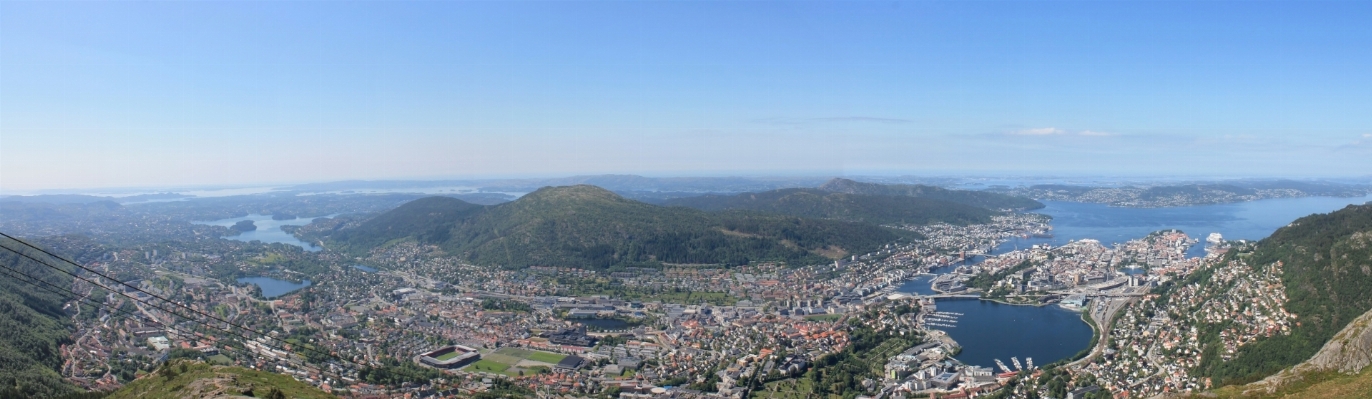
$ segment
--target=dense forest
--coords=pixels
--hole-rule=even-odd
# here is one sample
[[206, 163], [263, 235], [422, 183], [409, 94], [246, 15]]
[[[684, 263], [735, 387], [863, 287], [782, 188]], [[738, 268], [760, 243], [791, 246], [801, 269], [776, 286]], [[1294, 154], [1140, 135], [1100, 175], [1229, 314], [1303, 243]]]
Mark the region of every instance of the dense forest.
[[1226, 362], [1219, 359], [1217, 345], [1209, 345], [1198, 371], [1203, 375], [1213, 378], [1217, 386], [1251, 382], [1309, 359], [1335, 334], [1355, 318], [1372, 308], [1372, 242], [1372, 205], [1353, 206], [1328, 214], [1318, 214], [1299, 219], [1258, 243], [1250, 254], [1235, 250], [1229, 256], [1243, 256], [1248, 263], [1257, 267], [1263, 267], [1279, 261], [1283, 263], [1283, 281], [1288, 299], [1287, 310], [1297, 315], [1299, 322], [1290, 335], [1277, 335], [1240, 348], [1233, 359]]
[[739, 211], [709, 212], [679, 207], [663, 207], [625, 199], [609, 191], [591, 186], [543, 188], [512, 202], [491, 206], [480, 206], [449, 198], [434, 197], [417, 200], [371, 219], [354, 228], [335, 231], [326, 238], [334, 248], [359, 254], [394, 241], [411, 240], [438, 246], [448, 253], [475, 263], [521, 268], [530, 265], [585, 267], [603, 269], [626, 265], [695, 264], [740, 265], [755, 261], [779, 261], [795, 263], [827, 262], [829, 258], [870, 251], [913, 234], [866, 224]]
[[755, 193], [746, 193], [734, 195], [711, 195], [673, 199], [662, 202], [665, 206], [680, 206], [709, 211], [734, 210], [745, 210], [807, 218], [840, 220], [885, 225], [922, 225], [940, 222], [960, 225], [989, 223], [994, 212], [988, 209], [941, 200], [906, 196], [852, 194], [811, 189], [791, 188]]
[[[68, 318], [70, 314], [64, 309], [65, 297], [23, 281], [20, 274], [43, 280], [59, 287], [71, 287], [72, 278], [6, 250], [0, 250], [0, 392], [23, 397], [54, 397], [79, 392], [76, 387], [66, 382], [58, 372], [63, 363], [59, 346], [71, 343]], [[19, 243], [1, 237], [5, 248], [21, 249]], [[47, 259], [35, 251], [24, 251], [27, 255], [40, 259]]]

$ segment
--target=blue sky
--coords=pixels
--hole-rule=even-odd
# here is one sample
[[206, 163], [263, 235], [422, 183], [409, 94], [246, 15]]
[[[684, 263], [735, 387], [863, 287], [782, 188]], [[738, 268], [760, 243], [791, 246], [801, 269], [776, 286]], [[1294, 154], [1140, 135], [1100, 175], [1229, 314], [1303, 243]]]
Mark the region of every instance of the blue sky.
[[627, 173], [650, 175], [1073, 174], [1247, 176], [1362, 176], [1372, 174], [1372, 28], [1372, 2], [791, 2], [787, 1], [329, 2], [26, 2], [0, 1], [0, 190], [296, 182], [354, 179], [478, 177]]

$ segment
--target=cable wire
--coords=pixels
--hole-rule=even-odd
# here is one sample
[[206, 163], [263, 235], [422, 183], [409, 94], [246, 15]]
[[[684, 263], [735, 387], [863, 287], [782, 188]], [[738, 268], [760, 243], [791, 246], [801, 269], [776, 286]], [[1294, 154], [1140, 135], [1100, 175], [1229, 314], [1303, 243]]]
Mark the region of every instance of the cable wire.
[[[202, 331], [206, 327], [250, 341], [256, 341], [256, 339], [231, 331], [220, 328], [202, 320], [198, 320], [167, 310], [156, 305], [120, 292], [116, 292], [136, 302], [151, 306], [197, 325]], [[65, 294], [40, 286], [39, 287], [59, 295], [68, 296], [74, 300], [82, 296], [79, 292], [69, 289], [60, 287], [39, 278], [6, 266], [4, 268], [28, 278], [25, 282], [29, 279], [60, 289], [70, 294]], [[340, 374], [301, 362], [300, 367], [311, 369], [321, 374], [331, 375], [344, 382], [344, 377]], [[370, 367], [321, 351], [312, 349], [303, 345], [296, 345], [297, 347], [327, 356], [331, 358], [365, 367]], [[55, 267], [6, 246], [0, 245], [0, 249], [4, 249], [49, 267]], [[281, 347], [258, 341], [257, 343], [265, 347], [287, 353], [296, 352]], [[190, 333], [198, 338], [214, 338], [204, 332], [191, 330]], [[137, 313], [116, 309], [120, 313], [128, 315], [136, 315], [146, 319], [151, 317]], [[236, 348], [225, 345], [226, 348], [242, 351], [249, 354], [254, 354], [247, 348]], [[280, 341], [281, 340], [256, 331], [264, 338]], [[73, 277], [97, 286], [102, 286], [78, 276]], [[160, 320], [152, 319], [151, 321], [162, 324]], [[82, 300], [94, 301], [88, 298], [81, 298]], [[107, 307], [97, 303], [97, 307]]]
[[[132, 287], [141, 292], [158, 299], [175, 304], [183, 308], [189, 309], [198, 314], [204, 315], [259, 336], [263, 338], [286, 344], [290, 343], [261, 332], [220, 319], [154, 294], [148, 292], [121, 281], [114, 279], [71, 261], [54, 255], [50, 252], [16, 239], [1, 232], [0, 235], [55, 257], [125, 286]], [[173, 311], [148, 301], [142, 300], [118, 290], [110, 290], [114, 292], [138, 302], [168, 313], [176, 317], [212, 328], [216, 330], [248, 340], [254, 340], [254, 338], [213, 325], [208, 322]], [[104, 287], [103, 285], [62, 269], [7, 246], [0, 245], [0, 249], [4, 249], [43, 265], [94, 285]], [[339, 357], [330, 353], [318, 350], [302, 345], [296, 345], [304, 350], [363, 367], [371, 366]], [[261, 342], [257, 342], [264, 346], [286, 352], [295, 352]]]

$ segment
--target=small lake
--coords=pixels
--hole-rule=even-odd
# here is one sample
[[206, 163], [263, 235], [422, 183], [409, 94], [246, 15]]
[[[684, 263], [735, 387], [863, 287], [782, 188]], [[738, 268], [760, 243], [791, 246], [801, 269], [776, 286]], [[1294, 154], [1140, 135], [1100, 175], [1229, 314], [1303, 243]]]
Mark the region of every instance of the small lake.
[[363, 265], [357, 264], [350, 266], [355, 269], [370, 273], [374, 273], [378, 271], [378, 269]]
[[239, 283], [248, 283], [256, 285], [261, 289], [263, 297], [270, 299], [278, 297], [303, 288], [311, 286], [311, 281], [307, 280], [298, 283], [266, 277], [242, 277], [235, 280]]
[[286, 225], [301, 226], [306, 225], [316, 219], [337, 216], [333, 215], [318, 217], [301, 217], [285, 220], [273, 220], [271, 215], [250, 214], [244, 217], [217, 220], [213, 221], [193, 222], [195, 224], [230, 227], [241, 221], [252, 220], [257, 229], [253, 231], [244, 232], [237, 235], [223, 237], [223, 238], [245, 242], [258, 241], [265, 243], [280, 243], [297, 246], [312, 252], [320, 251], [322, 248], [300, 240], [291, 234], [282, 231], [281, 227]]

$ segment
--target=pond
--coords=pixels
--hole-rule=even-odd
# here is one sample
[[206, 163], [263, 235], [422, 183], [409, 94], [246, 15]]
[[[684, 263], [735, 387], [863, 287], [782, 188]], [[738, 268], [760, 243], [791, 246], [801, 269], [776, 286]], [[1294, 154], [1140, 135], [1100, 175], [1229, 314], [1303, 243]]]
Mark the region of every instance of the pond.
[[263, 297], [268, 299], [275, 298], [312, 285], [310, 280], [304, 280], [298, 283], [267, 277], [242, 277], [235, 280], [239, 283], [248, 283], [256, 285], [261, 289]]

